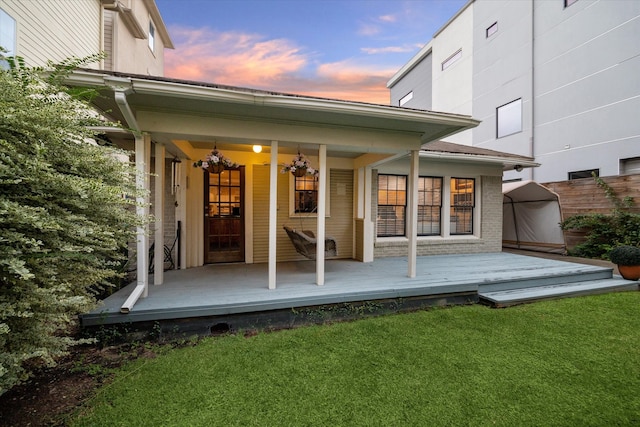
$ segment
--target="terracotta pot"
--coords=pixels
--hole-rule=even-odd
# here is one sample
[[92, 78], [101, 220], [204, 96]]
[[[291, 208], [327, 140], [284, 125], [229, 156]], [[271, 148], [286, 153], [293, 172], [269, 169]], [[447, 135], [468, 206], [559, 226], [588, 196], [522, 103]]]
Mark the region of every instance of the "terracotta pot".
[[305, 168], [297, 168], [296, 170], [292, 172], [293, 175], [297, 177], [301, 177], [307, 174], [307, 169]]
[[632, 266], [618, 265], [618, 269], [622, 277], [627, 280], [631, 280], [635, 281], [639, 279], [640, 279], [640, 265], [636, 266]]
[[208, 169], [209, 172], [211, 173], [218, 174], [225, 170], [225, 168], [223, 164], [219, 163], [217, 164], [209, 164]]

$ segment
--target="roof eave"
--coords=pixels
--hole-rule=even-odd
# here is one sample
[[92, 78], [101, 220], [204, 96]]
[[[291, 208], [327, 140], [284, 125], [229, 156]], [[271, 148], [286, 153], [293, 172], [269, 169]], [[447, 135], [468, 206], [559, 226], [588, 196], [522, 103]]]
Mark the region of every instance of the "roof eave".
[[[263, 92], [257, 92], [199, 85], [173, 81], [153, 80], [132, 76], [123, 77], [83, 70], [76, 70], [68, 78], [70, 84], [97, 87], [101, 87], [126, 84], [133, 93], [179, 97], [185, 99], [195, 99], [294, 109], [331, 113], [337, 115], [392, 120], [397, 123], [406, 122], [409, 128], [433, 125], [440, 125], [450, 127], [444, 131], [449, 134], [476, 127], [480, 122], [469, 116], [396, 107], [358, 102]], [[430, 141], [447, 135], [428, 135]]]
[[426, 151], [422, 150], [420, 153], [420, 158], [428, 158], [441, 160], [460, 161], [469, 161], [492, 164], [501, 164], [504, 171], [520, 168], [531, 168], [541, 166], [537, 162], [516, 157], [504, 157], [468, 154]]

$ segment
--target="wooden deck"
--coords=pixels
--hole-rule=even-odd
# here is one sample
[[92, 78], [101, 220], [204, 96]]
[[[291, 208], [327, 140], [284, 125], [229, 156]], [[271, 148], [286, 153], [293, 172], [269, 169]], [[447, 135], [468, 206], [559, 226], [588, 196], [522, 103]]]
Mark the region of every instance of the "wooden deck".
[[165, 284], [149, 286], [149, 297], [140, 299], [128, 314], [119, 313], [121, 306], [133, 289], [133, 283], [108, 297], [96, 310], [80, 316], [82, 327], [93, 327], [112, 324], [131, 324], [199, 318], [210, 327], [231, 316], [286, 312], [301, 308], [334, 304], [419, 298], [441, 304], [478, 302], [482, 292], [503, 292], [518, 289], [555, 286], [562, 284], [612, 280], [612, 268], [560, 261], [502, 252], [489, 254], [418, 257], [417, 278], [407, 278], [407, 258], [380, 258], [371, 263], [363, 263], [351, 260], [332, 260], [326, 262], [325, 286], [315, 286], [315, 261], [279, 263], [277, 267], [277, 290], [268, 290], [267, 264], [242, 264], [208, 265], [197, 268], [165, 272]]

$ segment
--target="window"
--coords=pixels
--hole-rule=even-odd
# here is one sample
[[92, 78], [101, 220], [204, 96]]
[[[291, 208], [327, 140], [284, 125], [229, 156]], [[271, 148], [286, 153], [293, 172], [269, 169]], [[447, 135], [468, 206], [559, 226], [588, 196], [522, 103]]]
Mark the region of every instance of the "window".
[[450, 211], [451, 215], [450, 220], [450, 234], [455, 235], [466, 235], [473, 234], [473, 221], [475, 202], [475, 180], [467, 178], [451, 178], [451, 204]]
[[640, 174], [640, 157], [633, 157], [635, 158], [620, 159], [620, 175], [629, 174]]
[[[16, 55], [16, 23], [13, 18], [1, 9], [0, 10], [0, 46], [8, 51], [2, 54], [7, 57]], [[8, 69], [8, 64], [6, 60], [2, 60], [0, 63], [0, 68]]]
[[442, 63], [442, 70], [446, 69], [462, 57], [462, 49], [460, 49], [452, 55], [443, 62]]
[[378, 202], [377, 225], [377, 237], [392, 236], [405, 236], [405, 225], [407, 182], [407, 176], [385, 175], [378, 175]]
[[496, 118], [497, 124], [497, 138], [500, 138], [517, 133], [522, 131], [522, 99], [518, 99], [497, 108]]
[[438, 177], [419, 177], [418, 184], [418, 220], [417, 235], [440, 235], [441, 231], [441, 217], [442, 195], [442, 187], [443, 179]]
[[149, 25], [148, 44], [149, 47], [152, 52], [155, 52], [154, 48], [155, 46], [155, 28], [152, 22], [150, 20]]
[[570, 6], [578, 1], [579, 0], [564, 0], [564, 6], [565, 8]]
[[295, 177], [294, 192], [294, 201], [295, 205], [294, 210], [295, 213], [309, 213], [316, 212], [317, 208], [318, 188], [318, 178], [311, 175], [305, 175], [301, 177]]
[[498, 31], [498, 23], [496, 22], [494, 23], [486, 29], [486, 38], [488, 38], [494, 34]]
[[599, 175], [599, 169], [589, 169], [591, 170], [586, 170], [570, 172], [568, 174], [568, 179], [571, 180], [586, 178], [590, 178], [594, 176], [598, 177]]
[[412, 99], [413, 99], [413, 91], [411, 91], [399, 100], [399, 106], [403, 106], [404, 105]]

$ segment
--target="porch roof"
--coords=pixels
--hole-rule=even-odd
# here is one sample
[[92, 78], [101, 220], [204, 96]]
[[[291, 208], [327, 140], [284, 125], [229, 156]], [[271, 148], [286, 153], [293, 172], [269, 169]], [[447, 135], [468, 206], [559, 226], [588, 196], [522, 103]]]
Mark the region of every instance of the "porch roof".
[[[408, 136], [412, 140], [410, 149], [419, 149], [422, 144], [477, 126], [479, 121], [465, 115], [404, 108], [393, 106], [298, 95], [168, 78], [92, 70], [77, 70], [68, 79], [68, 85], [98, 88], [102, 95], [93, 101], [96, 107], [108, 117], [136, 130], [151, 133], [154, 139], [166, 143], [179, 137], [194, 140], [207, 135], [171, 135], [166, 129], [160, 133], [159, 121], [148, 120], [138, 127], [141, 115], [149, 112], [202, 117], [286, 126], [294, 126], [298, 129], [310, 128], [337, 129], [375, 134], [388, 133], [387, 146], [378, 145], [374, 148], [358, 147], [357, 152], [399, 152], [408, 150], [407, 143], [401, 144], [392, 135]], [[339, 141], [327, 138], [316, 143], [326, 144], [329, 150], [334, 146], [344, 145], [345, 141]], [[265, 131], [264, 138], [286, 142]], [[131, 114], [121, 108], [123, 96]], [[293, 139], [293, 143], [313, 142]], [[236, 142], [248, 142], [252, 138], [248, 135], [245, 140]], [[208, 135], [223, 139], [226, 135]]]

